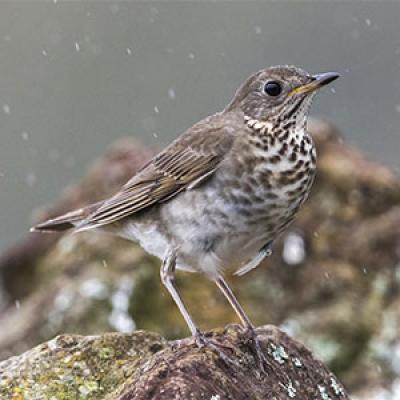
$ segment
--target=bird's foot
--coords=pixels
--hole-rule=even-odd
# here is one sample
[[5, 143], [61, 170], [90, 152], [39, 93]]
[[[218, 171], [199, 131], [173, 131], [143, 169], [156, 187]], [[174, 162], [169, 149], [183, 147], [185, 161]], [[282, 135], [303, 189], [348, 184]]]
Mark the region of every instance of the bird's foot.
[[255, 329], [251, 326], [245, 328], [245, 332], [248, 336], [249, 337], [249, 341], [252, 345], [255, 352], [256, 361], [260, 370], [262, 373], [266, 373], [266, 369], [265, 368], [268, 364], [268, 360], [262, 348]]
[[195, 335], [195, 340], [197, 345], [200, 349], [207, 348], [213, 351], [227, 366], [231, 367], [240, 368], [240, 363], [236, 361], [232, 358], [227, 355], [222, 349], [224, 349], [233, 354], [234, 354], [234, 350], [232, 347], [228, 346], [206, 337], [201, 331], [197, 331]]

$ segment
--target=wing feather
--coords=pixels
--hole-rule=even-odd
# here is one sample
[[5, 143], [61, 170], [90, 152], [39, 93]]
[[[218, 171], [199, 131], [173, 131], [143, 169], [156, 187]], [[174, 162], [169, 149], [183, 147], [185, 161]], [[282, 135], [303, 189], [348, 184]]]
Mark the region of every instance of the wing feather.
[[162, 152], [156, 156], [147, 164], [111, 198], [103, 202], [94, 212], [89, 215], [78, 225], [77, 230], [85, 230], [94, 227], [112, 223], [161, 202], [169, 200], [181, 191], [191, 186], [197, 182], [202, 182], [213, 174], [232, 145], [234, 136], [224, 130], [224, 122], [217, 114], [196, 125], [175, 141]]

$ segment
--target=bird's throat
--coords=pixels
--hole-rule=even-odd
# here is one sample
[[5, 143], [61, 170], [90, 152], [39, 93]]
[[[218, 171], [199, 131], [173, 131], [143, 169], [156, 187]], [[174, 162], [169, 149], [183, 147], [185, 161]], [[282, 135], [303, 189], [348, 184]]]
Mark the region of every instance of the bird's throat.
[[249, 116], [245, 115], [244, 118], [246, 125], [252, 130], [258, 131], [262, 134], [266, 134], [271, 133], [273, 126], [274, 125], [270, 122], [266, 121], [262, 121], [255, 119], [254, 119]]

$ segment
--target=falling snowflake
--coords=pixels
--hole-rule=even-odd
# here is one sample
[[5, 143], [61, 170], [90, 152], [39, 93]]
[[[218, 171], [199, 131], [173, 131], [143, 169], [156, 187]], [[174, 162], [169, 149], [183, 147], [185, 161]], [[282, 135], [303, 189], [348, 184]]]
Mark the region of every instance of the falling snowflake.
[[168, 95], [170, 99], [174, 99], [176, 98], [176, 94], [174, 90], [175, 89], [170, 88], [168, 91]]

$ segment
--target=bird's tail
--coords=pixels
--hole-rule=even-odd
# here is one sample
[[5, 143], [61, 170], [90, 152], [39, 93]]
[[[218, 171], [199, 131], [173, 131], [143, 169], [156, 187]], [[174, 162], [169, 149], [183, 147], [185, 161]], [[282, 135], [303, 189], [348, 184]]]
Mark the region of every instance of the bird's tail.
[[93, 210], [97, 208], [100, 203], [96, 203], [80, 209], [75, 210], [54, 218], [48, 220], [40, 223], [30, 228], [30, 232], [59, 232], [69, 230], [74, 228], [85, 220], [85, 219]]

